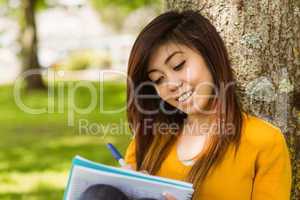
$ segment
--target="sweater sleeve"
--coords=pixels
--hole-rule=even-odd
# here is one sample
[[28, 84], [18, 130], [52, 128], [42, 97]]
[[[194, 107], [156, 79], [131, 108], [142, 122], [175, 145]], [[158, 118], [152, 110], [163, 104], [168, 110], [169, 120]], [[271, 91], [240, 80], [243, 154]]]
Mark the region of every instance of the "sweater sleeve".
[[135, 141], [136, 140], [132, 139], [129, 144], [126, 151], [125, 156], [124, 158], [126, 163], [131, 165], [132, 166], [135, 171], [136, 169], [136, 159], [135, 155], [136, 157], [135, 153], [136, 155], [135, 150]]
[[280, 130], [276, 130], [274, 135], [269, 141], [265, 143], [263, 148], [258, 154], [256, 162], [256, 171], [254, 179], [253, 186], [252, 200], [290, 200], [291, 182], [291, 166], [288, 147], [287, 146], [284, 135], [282, 134]]

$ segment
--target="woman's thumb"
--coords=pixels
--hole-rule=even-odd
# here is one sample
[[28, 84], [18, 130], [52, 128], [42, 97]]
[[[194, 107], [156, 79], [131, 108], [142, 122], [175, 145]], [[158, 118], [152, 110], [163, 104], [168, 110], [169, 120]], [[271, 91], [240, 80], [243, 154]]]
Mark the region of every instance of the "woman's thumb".
[[130, 164], [126, 164], [126, 165], [121, 166], [122, 169], [133, 170], [133, 168]]
[[139, 171], [145, 174], [149, 174], [149, 172], [145, 170], [143, 170]]
[[163, 192], [163, 197], [164, 195], [165, 200], [176, 200], [176, 198], [172, 195], [166, 192]]

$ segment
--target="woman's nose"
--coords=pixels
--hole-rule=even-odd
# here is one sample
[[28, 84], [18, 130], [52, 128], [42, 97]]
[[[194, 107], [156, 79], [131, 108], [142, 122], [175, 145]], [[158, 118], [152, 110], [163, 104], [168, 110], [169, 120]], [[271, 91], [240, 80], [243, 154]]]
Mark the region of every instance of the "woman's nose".
[[182, 81], [171, 81], [173, 82], [168, 82], [168, 86], [167, 84], [169, 90], [172, 92], [176, 91], [177, 89], [178, 91], [178, 87], [179, 88], [183, 85]]

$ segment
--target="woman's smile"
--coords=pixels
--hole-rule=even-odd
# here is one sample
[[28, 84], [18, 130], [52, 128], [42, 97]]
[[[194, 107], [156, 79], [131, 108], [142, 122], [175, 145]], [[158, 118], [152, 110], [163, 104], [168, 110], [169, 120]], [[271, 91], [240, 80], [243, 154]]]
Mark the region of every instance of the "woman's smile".
[[179, 104], [183, 106], [189, 104], [193, 98], [193, 94], [194, 94], [193, 90], [190, 90], [185, 92], [177, 98], [176, 99], [176, 100]]

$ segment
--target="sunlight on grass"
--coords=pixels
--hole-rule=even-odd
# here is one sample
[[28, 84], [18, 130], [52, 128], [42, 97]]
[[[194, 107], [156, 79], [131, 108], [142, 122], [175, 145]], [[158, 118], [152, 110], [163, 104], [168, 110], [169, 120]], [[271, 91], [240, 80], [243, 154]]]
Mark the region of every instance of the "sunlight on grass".
[[118, 143], [118, 138], [116, 137], [104, 137], [86, 136], [80, 136], [74, 137], [68, 136], [70, 137], [64, 137], [55, 141], [51, 141], [48, 143], [48, 147], [50, 148], [69, 147], [73, 147], [87, 145], [105, 145], [107, 141], [108, 142], [114, 143]]
[[[0, 86], [0, 124], [1, 128], [0, 133], [0, 200], [37, 200], [62, 199], [64, 189], [67, 181], [72, 160], [75, 155], [79, 155], [94, 161], [110, 165], [117, 165], [117, 163], [112, 157], [105, 145], [106, 142], [113, 142], [123, 154], [131, 137], [127, 129], [122, 129], [119, 134], [111, 134], [108, 129], [104, 129], [100, 132], [95, 134], [81, 134], [78, 126], [78, 120], [85, 119], [90, 123], [95, 123], [103, 125], [120, 124], [120, 119], [125, 122], [125, 111], [114, 114], [104, 114], [99, 112], [100, 102], [97, 106], [91, 113], [85, 114], [76, 114], [75, 119], [75, 126], [68, 126], [67, 112], [68, 106], [64, 107], [64, 112], [60, 113], [57, 112], [34, 115], [23, 112], [14, 102], [12, 86], [9, 85], [5, 86]], [[107, 110], [124, 106], [125, 100], [125, 85], [121, 83], [106, 82], [104, 85], [104, 106]], [[47, 91], [42, 91], [25, 94], [24, 99], [29, 106], [38, 107], [47, 107]], [[76, 95], [76, 102], [80, 105], [86, 105], [90, 98], [90, 95], [86, 88], [80, 88], [78, 95]], [[100, 88], [99, 84], [95, 83], [95, 87]]]
[[44, 172], [22, 173], [14, 172], [9, 174], [1, 174], [0, 177], [0, 194], [7, 193], [27, 193], [32, 191], [36, 191], [36, 189], [46, 185], [48, 188], [59, 189], [63, 189], [66, 185], [69, 171], [61, 172], [46, 171]]

